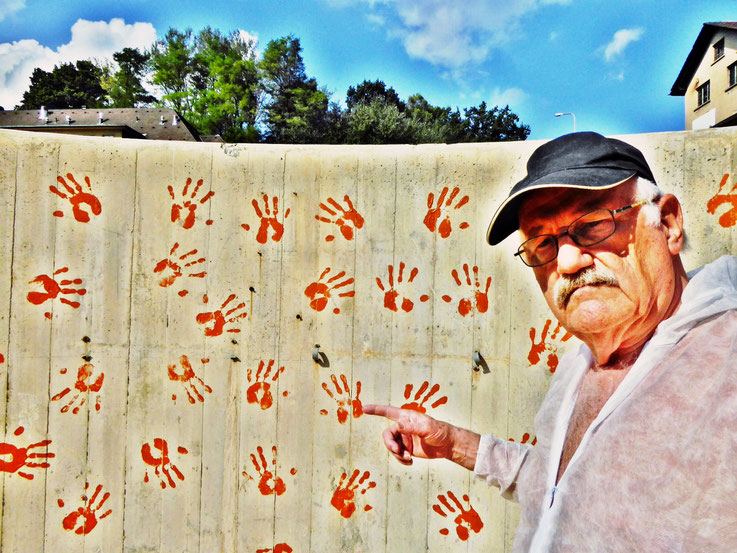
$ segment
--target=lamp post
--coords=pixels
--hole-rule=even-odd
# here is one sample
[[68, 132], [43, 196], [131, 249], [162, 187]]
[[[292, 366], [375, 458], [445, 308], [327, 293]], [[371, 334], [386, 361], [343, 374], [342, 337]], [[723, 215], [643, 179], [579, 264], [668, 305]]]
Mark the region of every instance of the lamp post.
[[573, 120], [573, 132], [576, 132], [576, 121], [575, 114], [571, 112], [561, 112], [553, 114], [556, 118], [561, 116], [568, 115], [572, 116]]

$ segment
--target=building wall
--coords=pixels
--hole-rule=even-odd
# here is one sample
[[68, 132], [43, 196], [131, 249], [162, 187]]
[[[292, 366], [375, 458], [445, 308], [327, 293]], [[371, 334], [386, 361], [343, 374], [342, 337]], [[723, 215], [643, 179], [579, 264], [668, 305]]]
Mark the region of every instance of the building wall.
[[[713, 126], [737, 113], [737, 87], [729, 88], [729, 77], [728, 66], [737, 61], [737, 32], [721, 31], [714, 34], [707, 52], [692, 79], [685, 95], [686, 130], [699, 130]], [[698, 108], [698, 95], [697, 88], [707, 81], [711, 82], [711, 101]], [[723, 38], [725, 39], [725, 54], [719, 61], [714, 62], [714, 44]]]
[[[533, 420], [562, 352], [576, 344], [551, 319], [529, 269], [513, 258], [515, 238], [493, 249], [483, 241], [490, 214], [524, 172], [525, 160], [540, 142], [443, 146], [312, 147], [131, 141], [0, 131], [0, 372], [0, 411], [5, 435], [0, 436], [0, 549], [7, 553], [36, 551], [171, 552], [389, 552], [508, 551], [518, 518], [518, 508], [462, 469], [444, 461], [417, 462], [409, 469], [391, 460], [381, 444], [382, 420], [361, 414], [361, 404], [371, 402], [411, 405], [443, 420], [518, 441], [535, 442]], [[691, 247], [684, 255], [687, 269], [736, 251], [737, 195], [737, 128], [624, 137], [642, 148], [662, 186], [682, 198]], [[484, 356], [483, 370], [471, 368], [474, 350]]]

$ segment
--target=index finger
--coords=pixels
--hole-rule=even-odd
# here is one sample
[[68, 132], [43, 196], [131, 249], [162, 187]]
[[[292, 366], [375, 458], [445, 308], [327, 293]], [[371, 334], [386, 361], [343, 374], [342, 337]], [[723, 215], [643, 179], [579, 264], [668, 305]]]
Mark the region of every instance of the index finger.
[[363, 413], [365, 414], [381, 416], [385, 417], [396, 422], [400, 417], [403, 410], [399, 408], [388, 405], [365, 404], [367, 405], [363, 405]]

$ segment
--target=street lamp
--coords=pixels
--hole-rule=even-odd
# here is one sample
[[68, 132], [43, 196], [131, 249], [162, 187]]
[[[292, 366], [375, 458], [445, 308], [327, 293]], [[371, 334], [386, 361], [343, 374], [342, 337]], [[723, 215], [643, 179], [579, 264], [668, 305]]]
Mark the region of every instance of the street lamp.
[[576, 121], [575, 114], [570, 112], [561, 112], [553, 114], [556, 118], [561, 116], [568, 115], [572, 116], [573, 120], [573, 132], [576, 132]]

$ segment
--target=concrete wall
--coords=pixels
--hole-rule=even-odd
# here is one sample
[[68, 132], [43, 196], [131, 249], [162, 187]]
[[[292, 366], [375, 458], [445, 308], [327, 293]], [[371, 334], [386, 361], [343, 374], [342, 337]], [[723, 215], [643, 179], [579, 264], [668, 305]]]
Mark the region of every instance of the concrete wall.
[[[494, 249], [483, 242], [489, 215], [523, 173], [526, 159], [538, 143], [404, 147], [293, 147], [168, 143], [60, 136], [8, 131], [0, 133], [0, 406], [4, 435], [0, 436], [1, 550], [7, 553], [38, 551], [284, 552], [507, 551], [519, 516], [515, 506], [450, 462], [418, 463], [408, 469], [390, 460], [379, 441], [384, 422], [361, 414], [362, 401], [412, 404], [439, 418], [515, 440], [534, 441], [533, 419], [561, 352], [573, 344], [551, 319], [529, 270], [513, 257], [515, 238]], [[662, 186], [682, 198], [691, 247], [684, 257], [689, 269], [736, 249], [737, 197], [737, 129], [627, 136], [642, 148]], [[474, 372], [471, 360], [474, 350], [482, 353], [487, 367]], [[321, 363], [311, 358], [318, 343]]]

